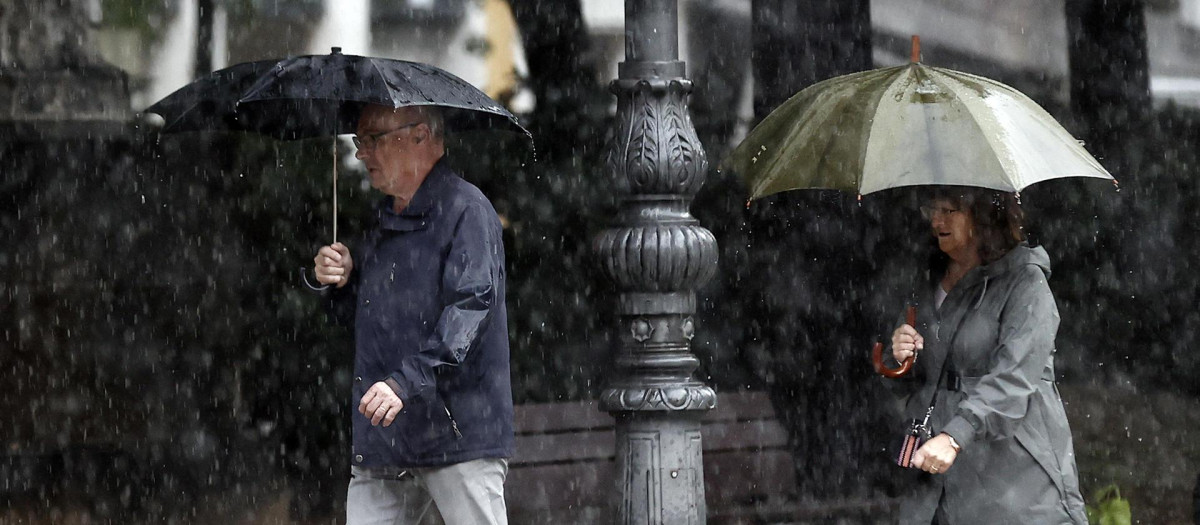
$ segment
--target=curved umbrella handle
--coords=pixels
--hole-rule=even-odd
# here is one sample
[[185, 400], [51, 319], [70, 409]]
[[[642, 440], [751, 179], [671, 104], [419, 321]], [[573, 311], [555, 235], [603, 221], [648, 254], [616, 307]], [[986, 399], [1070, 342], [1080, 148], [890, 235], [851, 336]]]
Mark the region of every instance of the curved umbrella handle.
[[[872, 350], [872, 363], [876, 372], [885, 377], [892, 378], [897, 378], [904, 375], [910, 371], [916, 360], [916, 353], [904, 361], [898, 368], [890, 369], [883, 364], [882, 355], [882, 351], [884, 347], [883, 343], [876, 342]], [[916, 320], [916, 306], [909, 305], [906, 311], [906, 323], [910, 326], [915, 326]]]
[[320, 286], [314, 285], [310, 282], [307, 276], [307, 271], [305, 267], [300, 267], [300, 274], [302, 278], [303, 283], [310, 289], [314, 291], [320, 292], [330, 288], [332, 285], [325, 284]]

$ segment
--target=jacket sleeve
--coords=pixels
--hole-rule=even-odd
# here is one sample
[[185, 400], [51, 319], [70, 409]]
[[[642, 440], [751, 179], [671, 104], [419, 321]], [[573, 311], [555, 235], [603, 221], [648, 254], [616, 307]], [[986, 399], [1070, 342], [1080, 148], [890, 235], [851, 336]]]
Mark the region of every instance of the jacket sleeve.
[[973, 388], [966, 391], [967, 397], [957, 407], [955, 415], [942, 431], [954, 437], [964, 449], [978, 439], [998, 439], [1012, 436], [1019, 428], [1035, 393], [1043, 371], [1050, 360], [1059, 323], [1059, 313], [1043, 272], [1037, 267], [1031, 265], [1021, 268], [1022, 273], [1000, 313], [998, 343], [992, 354], [988, 371]]
[[339, 326], [353, 326], [356, 313], [358, 278], [357, 272], [352, 272], [349, 282], [341, 288], [331, 287], [322, 293], [325, 303], [326, 314], [333, 323]]
[[433, 391], [436, 384], [435, 368], [441, 366], [457, 366], [463, 362], [489, 318], [490, 310], [495, 300], [502, 275], [503, 248], [499, 222], [495, 213], [480, 202], [465, 209], [455, 229], [454, 236], [442, 273], [442, 290], [444, 305], [432, 335], [422, 344], [419, 352], [403, 360], [400, 367], [385, 380], [403, 400], [423, 398]]

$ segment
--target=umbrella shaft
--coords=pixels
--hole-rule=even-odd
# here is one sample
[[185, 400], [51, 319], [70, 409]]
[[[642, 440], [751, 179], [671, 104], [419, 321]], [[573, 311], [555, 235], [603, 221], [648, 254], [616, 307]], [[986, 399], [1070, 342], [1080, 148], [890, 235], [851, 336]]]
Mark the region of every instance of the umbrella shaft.
[[337, 150], [337, 136], [334, 134], [332, 141], [333, 173], [333, 201], [332, 205], [333, 215], [333, 243], [337, 244], [338, 211], [337, 200], [337, 186], [338, 176], [337, 169], [338, 165]]

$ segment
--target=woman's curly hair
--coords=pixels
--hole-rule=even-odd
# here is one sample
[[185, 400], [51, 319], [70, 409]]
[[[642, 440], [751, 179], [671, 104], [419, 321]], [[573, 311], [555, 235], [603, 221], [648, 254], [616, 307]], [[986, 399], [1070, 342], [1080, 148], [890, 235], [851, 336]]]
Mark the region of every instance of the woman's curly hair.
[[932, 200], [945, 200], [958, 209], [968, 212], [974, 221], [975, 233], [980, 237], [978, 252], [983, 263], [988, 264], [1001, 258], [1012, 249], [1026, 240], [1024, 225], [1025, 215], [1014, 193], [980, 188], [944, 186], [933, 189]]

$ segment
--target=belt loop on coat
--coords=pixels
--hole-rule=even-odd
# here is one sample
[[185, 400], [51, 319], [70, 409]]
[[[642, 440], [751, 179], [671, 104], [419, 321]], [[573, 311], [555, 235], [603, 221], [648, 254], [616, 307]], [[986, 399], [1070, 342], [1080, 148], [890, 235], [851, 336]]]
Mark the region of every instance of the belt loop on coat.
[[945, 388], [949, 391], [960, 392], [962, 389], [962, 382], [960, 376], [953, 370], [947, 371]]

